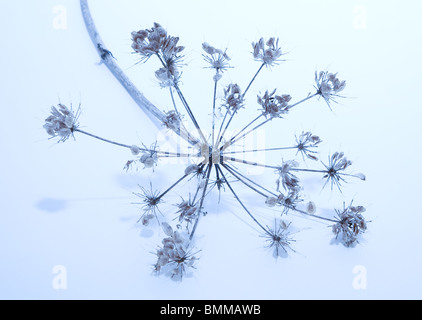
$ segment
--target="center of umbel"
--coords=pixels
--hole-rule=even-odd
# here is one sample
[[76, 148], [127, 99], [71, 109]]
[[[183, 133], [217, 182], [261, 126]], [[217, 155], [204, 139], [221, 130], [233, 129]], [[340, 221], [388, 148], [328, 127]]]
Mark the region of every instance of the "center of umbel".
[[222, 152], [220, 149], [213, 149], [212, 146], [206, 145], [204, 144], [201, 148], [201, 155], [207, 163], [212, 165], [215, 164], [222, 164], [223, 161]]

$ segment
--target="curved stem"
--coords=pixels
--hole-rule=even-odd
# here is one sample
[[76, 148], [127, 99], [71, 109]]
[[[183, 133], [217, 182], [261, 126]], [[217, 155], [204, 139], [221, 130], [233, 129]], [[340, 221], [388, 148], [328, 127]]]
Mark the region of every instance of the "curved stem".
[[[166, 119], [166, 115], [153, 104], [140, 92], [129, 78], [124, 73], [117, 63], [111, 52], [107, 49], [98, 32], [95, 25], [90, 12], [87, 0], [80, 0], [80, 4], [81, 10], [87, 31], [97, 51], [101, 58], [101, 62], [105, 64], [110, 71], [114, 76], [126, 90], [135, 102], [146, 114], [159, 129]], [[189, 140], [187, 141], [191, 144], [195, 144], [195, 141]], [[185, 139], [187, 137], [181, 137]], [[178, 134], [180, 133], [174, 131]]]
[[107, 66], [110, 71], [126, 90], [138, 105], [151, 119], [158, 127], [158, 121], [163, 121], [165, 116], [163, 113], [148, 100], [144, 96], [135, 86], [127, 76], [123, 72], [116, 62], [110, 51], [106, 49], [106, 47], [99, 34], [96, 28], [90, 12], [87, 0], [80, 0], [81, 9], [85, 24], [89, 35], [101, 58], [103, 63]]

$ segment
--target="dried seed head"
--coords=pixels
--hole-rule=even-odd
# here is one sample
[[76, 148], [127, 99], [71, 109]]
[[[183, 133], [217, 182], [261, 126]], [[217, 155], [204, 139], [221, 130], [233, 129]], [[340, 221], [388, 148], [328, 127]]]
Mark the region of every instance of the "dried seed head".
[[342, 171], [345, 171], [351, 164], [352, 166], [352, 162], [345, 157], [343, 152], [334, 152], [329, 159], [328, 165], [324, 164], [327, 170], [325, 176], [323, 177], [327, 179], [327, 183], [331, 180], [331, 190], [334, 184], [336, 184], [340, 191], [341, 183], [345, 181], [344, 176], [350, 176], [359, 178], [363, 181], [365, 178], [364, 174], [351, 175], [353, 174], [346, 174]]
[[143, 152], [139, 159], [139, 163], [140, 161], [143, 165], [144, 163], [144, 168], [152, 168], [157, 165], [158, 161], [158, 155], [156, 150], [157, 148], [157, 143], [154, 143], [148, 148], [145, 147], [146, 150], [144, 151]]
[[181, 115], [177, 112], [175, 110], [171, 110], [165, 113], [165, 119], [163, 120], [163, 124], [168, 128], [176, 132], [177, 132], [180, 130], [181, 120]]
[[145, 165], [145, 168], [152, 168], [155, 164], [156, 166], [157, 161], [157, 157], [155, 155], [155, 157], [149, 154], [145, 153], [140, 157], [139, 161]]
[[265, 240], [269, 243], [267, 247], [273, 249], [273, 253], [275, 257], [287, 257], [288, 253], [287, 249], [294, 251], [290, 246], [290, 243], [294, 241], [290, 236], [290, 232], [288, 231], [290, 224], [282, 220], [278, 220], [276, 218], [273, 229], [267, 226], [266, 233], [261, 236], [267, 239]]
[[302, 132], [299, 136], [298, 138], [296, 135], [296, 143], [297, 153], [301, 153], [304, 160], [304, 156], [312, 160], [318, 160], [318, 158], [315, 154], [317, 153], [314, 149], [318, 147], [318, 146], [322, 141], [318, 136], [314, 135], [310, 132]]
[[177, 279], [181, 280], [181, 278], [187, 271], [190, 267], [194, 268], [194, 262], [198, 260], [189, 248], [189, 239], [185, 233], [178, 232], [177, 230], [173, 232], [171, 227], [166, 223], [162, 222], [162, 226], [163, 230], [168, 237], [162, 239], [163, 246], [156, 251], [157, 261], [154, 267], [154, 271], [164, 271], [169, 273], [173, 279]]
[[176, 212], [179, 214], [179, 222], [185, 221], [189, 223], [193, 221], [194, 217], [195, 219], [197, 215], [198, 208], [191, 200], [187, 201], [186, 201], [182, 199], [182, 203], [177, 204], [178, 209], [180, 209]]
[[293, 160], [288, 160], [290, 161], [286, 161], [278, 168], [277, 172], [279, 175], [279, 179], [275, 182], [277, 182], [277, 191], [279, 191], [280, 180], [281, 178], [281, 183], [284, 189], [289, 191], [293, 191], [296, 192], [300, 190], [299, 179], [298, 177], [291, 173], [292, 169], [298, 166], [297, 162]]
[[158, 191], [153, 191], [152, 188], [152, 183], [151, 186], [150, 190], [148, 190], [141, 186], [139, 186], [143, 192], [137, 193], [134, 192], [134, 196], [135, 195], [142, 199], [142, 203], [133, 203], [136, 204], [143, 204], [142, 210], [143, 208], [144, 213], [139, 220], [143, 220], [141, 221], [144, 222], [144, 218], [147, 220], [151, 220], [153, 217], [157, 217], [156, 212], [159, 211], [157, 205], [161, 203], [161, 199], [160, 194]]
[[331, 101], [335, 101], [335, 97], [342, 97], [337, 94], [345, 89], [346, 83], [345, 81], [341, 81], [337, 78], [337, 74], [330, 73], [327, 71], [323, 71], [319, 72], [315, 71], [315, 79], [317, 92], [326, 102], [331, 109], [330, 105]]
[[235, 113], [236, 112], [241, 108], [243, 108], [244, 101], [243, 96], [241, 92], [240, 86], [237, 84], [229, 84], [224, 90], [224, 102], [223, 106], [224, 106], [230, 111]]
[[265, 117], [269, 117], [273, 118], [276, 117], [280, 117], [284, 114], [287, 114], [290, 108], [289, 108], [288, 104], [291, 99], [291, 95], [275, 95], [276, 90], [273, 90], [270, 94], [267, 89], [263, 96], [257, 96], [257, 101], [262, 107], [262, 112]]
[[278, 45], [279, 39], [272, 37], [265, 43], [264, 39], [261, 37], [257, 43], [252, 43], [253, 51], [253, 55], [255, 60], [262, 61], [265, 65], [270, 66], [274, 65], [279, 61], [281, 56], [283, 55], [281, 49]]
[[362, 214], [362, 213], [366, 211], [363, 206], [352, 206], [352, 202], [347, 208], [343, 205], [343, 210], [336, 210], [338, 218], [338, 222], [332, 226], [332, 230], [335, 235], [337, 240], [339, 240], [347, 247], [351, 247], [355, 246], [358, 241], [359, 236], [367, 230], [367, 224]]
[[80, 108], [75, 114], [71, 108], [70, 109], [62, 104], [58, 104], [56, 109], [53, 105], [51, 108], [51, 112], [50, 116], [45, 119], [45, 123], [43, 126], [47, 133], [53, 137], [59, 136], [60, 138], [59, 142], [64, 142], [72, 135], [74, 131], [79, 125], [77, 122], [80, 112]]
[[202, 45], [203, 50], [206, 52], [206, 55], [203, 55], [205, 61], [209, 63], [210, 67], [209, 68], [215, 69], [216, 72], [213, 78], [214, 81], [217, 81], [221, 79], [222, 75], [221, 73], [230, 68], [228, 61], [230, 61], [230, 57], [227, 55], [226, 51], [221, 50], [214, 47], [205, 42]]
[[132, 37], [132, 49], [137, 53], [141, 55], [141, 61], [144, 61], [148, 59], [154, 54], [161, 54], [161, 55], [165, 62], [173, 61], [173, 62], [180, 58], [179, 55], [184, 48], [183, 46], [177, 46], [179, 39], [178, 37], [174, 37], [167, 35], [166, 30], [162, 26], [157, 23], [154, 23], [154, 26], [150, 29], [135, 31], [131, 33]]
[[170, 87], [174, 86], [174, 84], [178, 82], [180, 77], [180, 73], [178, 70], [177, 66], [174, 64], [170, 65], [172, 66], [167, 67], [163, 67], [159, 69], [155, 72], [155, 75], [158, 80], [161, 87], [162, 88]]

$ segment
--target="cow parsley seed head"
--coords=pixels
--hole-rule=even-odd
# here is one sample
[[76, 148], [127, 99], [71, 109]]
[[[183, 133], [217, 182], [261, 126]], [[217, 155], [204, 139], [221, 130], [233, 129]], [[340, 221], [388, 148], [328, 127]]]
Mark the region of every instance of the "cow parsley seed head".
[[198, 210], [198, 207], [193, 203], [191, 199], [187, 201], [183, 200], [178, 204], [177, 205], [178, 209], [177, 213], [179, 216], [179, 222], [181, 222], [186, 221], [188, 224], [192, 222], [196, 218]]
[[317, 152], [311, 149], [317, 148], [317, 147], [322, 141], [318, 136], [314, 135], [310, 132], [302, 132], [299, 136], [298, 138], [296, 135], [296, 143], [297, 153], [301, 153], [303, 158], [305, 156], [310, 159], [313, 160], [317, 160], [319, 159], [315, 155]]
[[278, 44], [280, 39], [272, 37], [265, 42], [264, 38], [260, 38], [257, 43], [252, 42], [253, 52], [253, 56], [255, 60], [260, 61], [267, 66], [271, 66], [277, 63], [280, 59], [283, 54], [282, 53], [281, 49]]
[[157, 70], [155, 73], [156, 78], [159, 80], [160, 87], [163, 88], [175, 86], [173, 85], [178, 82], [180, 77], [180, 73], [176, 65], [172, 64], [167, 67], [163, 67]]
[[156, 251], [157, 261], [154, 266], [154, 270], [157, 272], [163, 272], [170, 276], [175, 280], [181, 280], [183, 276], [188, 270], [190, 268], [194, 268], [194, 263], [198, 260], [195, 255], [199, 252], [193, 253], [191, 252], [190, 241], [186, 234], [178, 231], [179, 230], [173, 231], [173, 229], [166, 221], [161, 224], [163, 230], [167, 237], [162, 239], [162, 246]]
[[230, 68], [229, 64], [230, 58], [227, 54], [226, 51], [221, 50], [214, 47], [205, 42], [202, 45], [203, 50], [207, 53], [205, 54], [207, 55], [203, 54], [205, 61], [209, 63], [210, 67], [209, 68], [215, 69], [216, 73], [214, 76], [214, 81], [218, 81], [222, 77], [221, 73]]
[[177, 45], [179, 38], [175, 37], [169, 36], [164, 28], [158, 23], [154, 23], [154, 26], [150, 29], [146, 29], [132, 32], [132, 49], [137, 53], [141, 55], [141, 61], [145, 61], [149, 59], [152, 55], [157, 54], [161, 54], [163, 59], [167, 61], [171, 60], [174, 61], [180, 58], [179, 54], [183, 51], [184, 47]]
[[80, 107], [75, 114], [73, 110], [60, 103], [57, 107], [53, 106], [51, 108], [51, 112], [50, 116], [45, 119], [45, 124], [42, 126], [51, 137], [60, 137], [59, 142], [63, 142], [73, 135], [74, 130], [78, 128], [79, 125], [77, 121], [80, 114]]
[[298, 204], [302, 202], [304, 200], [300, 197], [299, 190], [300, 189], [290, 189], [285, 197], [281, 192], [278, 198], [278, 201], [279, 205], [283, 207], [283, 211], [282, 212], [283, 214], [287, 214], [290, 210], [295, 210]]
[[181, 116], [178, 112], [174, 110], [171, 110], [165, 113], [165, 117], [163, 121], [163, 125], [164, 125], [168, 128], [176, 132], [179, 130], [180, 130], [181, 120]]
[[287, 257], [288, 253], [288, 249], [294, 251], [290, 246], [291, 242], [294, 242], [290, 235], [289, 228], [291, 223], [287, 223], [282, 220], [275, 219], [274, 226], [273, 228], [267, 226], [266, 232], [261, 236], [265, 238], [268, 243], [267, 247], [273, 250], [274, 257]]
[[149, 149], [145, 147], [146, 150], [142, 152], [142, 154], [139, 158], [139, 162], [143, 164], [145, 169], [146, 168], [154, 168], [154, 166], [157, 166], [158, 160], [157, 147], [157, 143], [153, 143]]
[[[142, 192], [138, 193], [134, 192], [133, 194], [137, 196], [142, 199], [142, 203], [132, 203], [135, 204], [143, 204], [142, 209], [144, 213], [142, 215], [138, 221], [142, 221], [144, 225], [148, 224], [152, 217], [156, 217], [158, 221], [157, 212], [160, 212], [158, 208], [158, 204], [162, 203], [162, 200], [160, 196], [160, 192], [152, 189], [152, 184], [150, 184], [150, 190], [148, 190], [143, 187], [139, 185]], [[144, 222], [145, 218], [147, 221], [147, 223]]]
[[334, 74], [327, 71], [323, 71], [319, 72], [315, 71], [315, 78], [317, 93], [319, 95], [326, 101], [327, 104], [331, 109], [330, 104], [333, 100], [335, 103], [335, 98], [341, 97], [338, 93], [344, 90], [346, 85], [346, 81], [340, 81], [337, 77], [337, 73]]
[[257, 100], [258, 104], [262, 106], [262, 114], [266, 117], [274, 118], [279, 117], [289, 112], [289, 108], [288, 104], [291, 99], [291, 95], [275, 95], [276, 89], [269, 93], [268, 90], [261, 96], [257, 95]]
[[336, 184], [340, 191], [341, 182], [345, 182], [344, 176], [353, 176], [343, 172], [353, 163], [345, 157], [343, 152], [334, 152], [330, 158], [329, 156], [329, 161], [327, 165], [325, 163], [324, 165], [326, 168], [326, 173], [323, 178], [327, 179], [326, 183], [331, 182], [331, 190], [334, 184]]
[[359, 236], [367, 230], [367, 224], [362, 214], [366, 209], [362, 206], [352, 206], [352, 202], [347, 208], [343, 204], [343, 210], [335, 210], [337, 214], [337, 218], [338, 222], [332, 226], [332, 230], [336, 237], [343, 245], [347, 247], [351, 247], [355, 246], [358, 241]]
[[276, 182], [277, 184], [277, 191], [279, 191], [280, 181], [282, 186], [285, 190], [292, 191], [297, 191], [301, 188], [299, 184], [300, 181], [298, 177], [296, 176], [291, 172], [293, 168], [298, 167], [299, 163], [293, 160], [289, 160], [284, 162], [283, 163], [278, 169], [277, 171], [279, 175], [279, 180], [278, 178]]
[[230, 112], [235, 113], [241, 108], [243, 108], [244, 104], [244, 99], [239, 85], [237, 84], [229, 84], [224, 90], [224, 102], [223, 106], [225, 106]]

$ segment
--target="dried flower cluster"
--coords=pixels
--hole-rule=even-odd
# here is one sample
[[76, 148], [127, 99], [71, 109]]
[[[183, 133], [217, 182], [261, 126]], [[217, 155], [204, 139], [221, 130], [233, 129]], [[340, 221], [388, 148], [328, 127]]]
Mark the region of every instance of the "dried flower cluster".
[[194, 268], [194, 264], [197, 259], [195, 256], [196, 253], [192, 254], [189, 248], [189, 239], [183, 234], [178, 231], [173, 231], [173, 228], [166, 222], [162, 222], [161, 226], [164, 232], [167, 237], [162, 240], [162, 246], [157, 251], [157, 261], [153, 268], [158, 272], [163, 271], [163, 269], [173, 277], [182, 278], [188, 268]]
[[[229, 83], [222, 88], [222, 101], [218, 102], [217, 89], [225, 71], [230, 68], [227, 50], [218, 49], [207, 43], [202, 43], [203, 59], [213, 71], [214, 93], [212, 103], [212, 121], [210, 137], [206, 137], [179, 85], [180, 71], [183, 47], [179, 45], [179, 38], [171, 36], [156, 22], [152, 28], [132, 32], [132, 48], [144, 63], [154, 56], [162, 64], [155, 74], [161, 86], [167, 88], [171, 96], [172, 108], [166, 111], [161, 119], [163, 126], [173, 131], [191, 146], [184, 152], [171, 152], [163, 150], [155, 142], [149, 147], [115, 142], [78, 129], [77, 115], [60, 103], [58, 110], [54, 107], [44, 126], [49, 135], [59, 137], [61, 143], [76, 132], [128, 149], [135, 158], [128, 161], [124, 167], [127, 171], [135, 164], [142, 164], [145, 169], [154, 169], [162, 158], [175, 157], [187, 159], [189, 163], [176, 181], [163, 191], [154, 190], [151, 183], [149, 190], [140, 185], [141, 192], [133, 193], [141, 199], [141, 212], [139, 220], [145, 226], [157, 221], [165, 235], [155, 253], [157, 260], [153, 268], [158, 272], [169, 272], [173, 278], [181, 278], [188, 268], [193, 267], [197, 259], [193, 253], [194, 237], [199, 222], [206, 213], [205, 208], [208, 194], [215, 189], [220, 193], [228, 193], [235, 198], [241, 209], [257, 227], [276, 256], [285, 256], [293, 243], [290, 230], [291, 223], [278, 218], [282, 216], [289, 218], [295, 215], [307, 216], [331, 224], [336, 239], [348, 248], [358, 243], [358, 237], [368, 228], [362, 213], [366, 210], [361, 206], [351, 206], [335, 212], [338, 217], [316, 216], [316, 204], [311, 201], [304, 202], [301, 173], [312, 173], [320, 175], [326, 181], [323, 187], [329, 182], [340, 190], [345, 179], [351, 177], [365, 180], [364, 174], [347, 173], [352, 163], [340, 151], [331, 155], [327, 164], [319, 161], [317, 150], [322, 141], [320, 137], [310, 132], [303, 132], [297, 136], [295, 144], [262, 149], [249, 149], [245, 146], [239, 151], [239, 145], [247, 135], [271, 121], [282, 121], [293, 108], [315, 97], [322, 97], [330, 108], [330, 104], [345, 87], [345, 81], [340, 81], [335, 74], [327, 71], [315, 73], [316, 91], [293, 103], [290, 94], [276, 95], [276, 89], [268, 91], [254, 99], [248, 100], [247, 93], [264, 66], [271, 67], [281, 61], [282, 53], [278, 39], [272, 37], [266, 41], [262, 38], [252, 44], [254, 60], [260, 62], [258, 70], [244, 89], [236, 83]], [[257, 218], [240, 197], [236, 189], [242, 185], [256, 195], [256, 202], [271, 208], [278, 216], [273, 227], [269, 227]], [[300, 155], [299, 159], [288, 159], [275, 164], [260, 163], [238, 158], [237, 154], [247, 155], [251, 153], [281, 151], [284, 159], [290, 150], [294, 152], [289, 157]], [[159, 208], [171, 190], [188, 182], [194, 185], [193, 192], [187, 191], [172, 213], [161, 212]], [[246, 174], [239, 167], [260, 166], [277, 175], [276, 185], [262, 185]], [[258, 110], [258, 115], [231, 136], [226, 132], [238, 112], [252, 112]], [[299, 161], [308, 159], [318, 167], [302, 166]], [[189, 121], [194, 127], [193, 132], [188, 132], [184, 124]], [[217, 108], [224, 111], [221, 118], [217, 118]], [[170, 221], [177, 221], [175, 227], [170, 226]]]
[[355, 246], [358, 241], [358, 237], [367, 230], [367, 224], [362, 214], [362, 213], [366, 211], [363, 206], [352, 206], [352, 204], [342, 210], [336, 210], [338, 218], [338, 222], [332, 226], [332, 232], [336, 235], [336, 239], [340, 238], [340, 240], [345, 246], [350, 247]]
[[273, 255], [276, 257], [284, 257], [288, 255], [288, 249], [293, 250], [290, 246], [290, 243], [296, 241], [290, 238], [290, 233], [288, 230], [290, 223], [288, 225], [285, 221], [276, 219], [274, 223], [274, 228], [267, 227], [268, 232], [262, 237], [265, 237], [267, 242], [269, 242], [268, 248], [273, 249]]
[[264, 38], [260, 38], [257, 43], [252, 43], [253, 51], [253, 56], [255, 60], [262, 61], [265, 65], [270, 66], [274, 64], [279, 61], [282, 54], [281, 48], [279, 46], [279, 39], [274, 39], [276, 38], [272, 37], [265, 42]]
[[262, 112], [265, 117], [280, 117], [285, 114], [287, 114], [289, 110], [289, 105], [287, 104], [291, 101], [291, 96], [287, 94], [288, 95], [275, 95], [276, 89], [269, 94], [268, 89], [262, 97], [258, 95], [257, 100], [258, 104], [262, 106]]
[[229, 63], [227, 63], [231, 60], [225, 51], [216, 48], [212, 46], [205, 42], [201, 45], [206, 54], [203, 54], [204, 60], [210, 64], [210, 68], [215, 69], [216, 72], [213, 78], [214, 81], [219, 81], [222, 77], [222, 73], [230, 67]]
[[60, 137], [60, 142], [64, 142], [72, 135], [74, 131], [78, 126], [77, 122], [79, 115], [79, 108], [78, 112], [74, 113], [70, 107], [70, 109], [62, 104], [58, 104], [57, 108], [53, 106], [51, 108], [51, 112], [50, 116], [45, 119], [45, 123], [43, 127], [47, 132], [53, 138], [57, 136]]
[[326, 71], [320, 71], [319, 74], [315, 71], [315, 80], [316, 84], [317, 92], [327, 103], [330, 107], [330, 102], [335, 100], [336, 97], [339, 97], [338, 93], [344, 89], [346, 85], [346, 81], [341, 81], [337, 78], [337, 74], [330, 73]]

